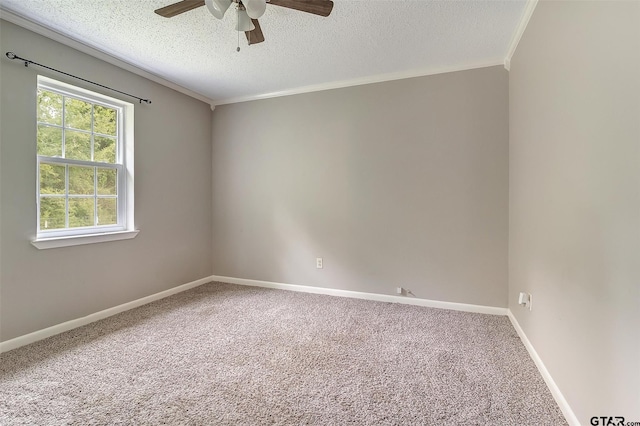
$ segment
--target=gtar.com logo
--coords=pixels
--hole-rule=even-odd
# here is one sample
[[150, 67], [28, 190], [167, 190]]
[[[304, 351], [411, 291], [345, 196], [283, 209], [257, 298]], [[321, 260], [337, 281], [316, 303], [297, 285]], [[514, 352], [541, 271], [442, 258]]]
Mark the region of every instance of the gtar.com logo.
[[624, 420], [625, 421], [624, 417], [609, 417], [605, 416], [597, 417], [593, 416], [590, 421], [590, 424], [594, 426], [625, 426]]

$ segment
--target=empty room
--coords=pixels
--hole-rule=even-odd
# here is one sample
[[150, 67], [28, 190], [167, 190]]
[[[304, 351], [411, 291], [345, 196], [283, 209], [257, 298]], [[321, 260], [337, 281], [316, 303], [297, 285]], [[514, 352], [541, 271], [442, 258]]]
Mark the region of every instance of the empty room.
[[0, 0], [0, 425], [347, 425], [640, 425], [640, 1], [462, 0]]

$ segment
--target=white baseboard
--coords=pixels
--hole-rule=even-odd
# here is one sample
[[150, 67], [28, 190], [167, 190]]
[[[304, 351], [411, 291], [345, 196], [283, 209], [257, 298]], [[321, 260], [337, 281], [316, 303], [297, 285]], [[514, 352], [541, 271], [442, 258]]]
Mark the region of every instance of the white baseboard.
[[326, 288], [297, 285], [220, 276], [209, 276], [148, 296], [69, 321], [5, 341], [0, 343], [0, 353], [8, 351], [52, 336], [117, 314], [190, 289], [214, 281], [225, 282], [235, 284], [279, 289], [319, 294], [387, 302], [408, 304], [429, 307], [497, 315], [507, 315], [507, 308], [484, 306], [396, 296]]
[[344, 297], [386, 302], [407, 304], [421, 306], [461, 311], [497, 315], [507, 315], [507, 308], [496, 307], [440, 301], [408, 297], [371, 293], [310, 286], [289, 284], [266, 281], [246, 279], [214, 275], [210, 278], [214, 281], [250, 286], [263, 287], [293, 291]]
[[213, 281], [213, 277], [206, 277], [164, 291], [107, 309], [79, 318], [59, 324], [21, 336], [2, 342], [0, 342], [0, 353], [8, 351], [49, 337], [117, 314], [173, 295]]
[[570, 426], [580, 426], [578, 419], [566, 400], [541, 359], [519, 324], [517, 320], [509, 308], [507, 314], [522, 341], [547, 385], [551, 393]]

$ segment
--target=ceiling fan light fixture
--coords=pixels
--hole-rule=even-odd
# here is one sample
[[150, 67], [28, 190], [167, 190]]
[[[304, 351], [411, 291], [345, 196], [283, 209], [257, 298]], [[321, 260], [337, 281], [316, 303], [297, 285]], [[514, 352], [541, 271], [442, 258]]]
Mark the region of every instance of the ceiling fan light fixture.
[[266, 0], [241, 0], [246, 9], [248, 16], [253, 19], [257, 19], [261, 17], [265, 13], [266, 7]]
[[230, 6], [233, 0], [205, 0], [205, 4], [209, 10], [211, 14], [212, 14], [218, 19], [222, 19], [225, 13]]
[[238, 19], [236, 25], [236, 30], [244, 32], [248, 31], [252, 31], [255, 29], [255, 25], [252, 23], [251, 19], [244, 8], [240, 7], [238, 9]]

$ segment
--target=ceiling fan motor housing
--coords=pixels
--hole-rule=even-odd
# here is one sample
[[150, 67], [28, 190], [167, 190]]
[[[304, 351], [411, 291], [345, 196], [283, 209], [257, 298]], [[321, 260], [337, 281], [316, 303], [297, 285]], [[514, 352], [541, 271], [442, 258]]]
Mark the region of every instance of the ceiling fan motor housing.
[[[239, 10], [245, 10], [248, 16], [253, 19], [258, 19], [263, 15], [266, 9], [266, 0], [236, 0], [236, 2], [241, 9]], [[212, 15], [213, 15], [218, 19], [223, 19], [224, 15], [234, 1], [230, 0], [205, 0], [205, 4]]]

